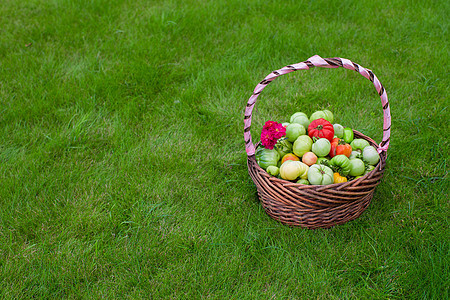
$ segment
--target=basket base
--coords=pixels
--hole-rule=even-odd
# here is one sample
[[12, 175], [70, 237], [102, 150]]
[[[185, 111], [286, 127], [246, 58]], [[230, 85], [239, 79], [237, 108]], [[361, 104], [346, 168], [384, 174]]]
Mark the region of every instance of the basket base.
[[311, 229], [324, 228], [330, 228], [353, 220], [359, 217], [369, 205], [373, 197], [374, 190], [365, 197], [359, 201], [351, 202], [344, 205], [322, 210], [300, 208], [293, 206], [284, 206], [281, 210], [278, 203], [273, 203], [270, 198], [263, 194], [262, 195], [258, 193], [259, 198], [265, 211], [271, 218], [289, 226], [298, 226]]

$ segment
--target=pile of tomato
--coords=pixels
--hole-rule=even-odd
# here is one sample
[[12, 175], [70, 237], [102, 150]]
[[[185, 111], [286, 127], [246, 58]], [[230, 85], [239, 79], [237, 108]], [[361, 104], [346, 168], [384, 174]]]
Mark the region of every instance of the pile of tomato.
[[366, 139], [354, 138], [354, 133], [352, 129], [333, 122], [335, 118], [330, 110], [323, 110], [315, 112], [309, 116], [302, 112], [297, 112], [291, 116], [290, 122], [282, 123], [271, 121], [266, 122], [262, 131], [261, 144], [257, 147], [255, 155], [257, 163], [271, 175], [301, 184], [324, 185], [345, 182], [359, 178], [373, 170], [380, 160], [379, 153]]

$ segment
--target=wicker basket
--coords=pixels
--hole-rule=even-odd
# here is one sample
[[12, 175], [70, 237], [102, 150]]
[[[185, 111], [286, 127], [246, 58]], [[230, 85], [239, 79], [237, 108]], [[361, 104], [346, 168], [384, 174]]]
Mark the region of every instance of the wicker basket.
[[[244, 137], [246, 144], [248, 171], [256, 186], [259, 198], [267, 214], [274, 219], [286, 225], [299, 226], [310, 228], [327, 228], [350, 221], [360, 216], [370, 203], [376, 187], [382, 178], [386, 163], [386, 152], [389, 145], [391, 121], [388, 99], [384, 88], [371, 70], [366, 69], [347, 59], [339, 58], [322, 58], [316, 55], [306, 61], [296, 64], [287, 66], [271, 73], [257, 85], [247, 104], [244, 120]], [[307, 70], [313, 67], [320, 67], [333, 68], [342, 67], [358, 72], [372, 82], [380, 96], [384, 115], [383, 140], [379, 145], [369, 137], [355, 130], [354, 131], [355, 138], [363, 138], [376, 148], [380, 154], [380, 161], [375, 169], [358, 179], [347, 182], [328, 185], [303, 185], [284, 180], [271, 176], [256, 163], [255, 154], [256, 147], [252, 142], [250, 131], [252, 112], [258, 96], [265, 87], [278, 76], [299, 70]]]

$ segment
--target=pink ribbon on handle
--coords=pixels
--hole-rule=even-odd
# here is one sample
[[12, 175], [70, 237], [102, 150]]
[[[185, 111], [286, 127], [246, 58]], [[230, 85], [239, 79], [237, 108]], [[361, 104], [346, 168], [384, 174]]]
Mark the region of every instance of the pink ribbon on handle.
[[377, 152], [380, 154], [384, 151], [385, 153], [388, 149], [389, 144], [385, 144], [384, 146], [380, 147], [377, 148]]

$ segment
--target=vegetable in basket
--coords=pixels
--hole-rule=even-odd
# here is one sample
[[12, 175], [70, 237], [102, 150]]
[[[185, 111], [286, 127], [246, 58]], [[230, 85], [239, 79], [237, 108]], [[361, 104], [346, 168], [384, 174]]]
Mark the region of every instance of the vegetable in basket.
[[277, 176], [279, 173], [279, 168], [275, 166], [269, 166], [266, 171], [267, 171], [267, 173], [273, 176]]
[[360, 159], [356, 158], [348, 160], [350, 161], [350, 170], [349, 175], [352, 176], [356, 176], [363, 175], [365, 170], [365, 166], [363, 161]]
[[342, 176], [337, 172], [333, 174], [334, 176], [334, 183], [340, 183], [347, 182], [347, 178], [344, 176]]
[[308, 181], [313, 185], [325, 185], [332, 184], [334, 181], [334, 177], [332, 169], [324, 165], [313, 164], [309, 169], [308, 172]]
[[286, 136], [289, 142], [294, 142], [299, 136], [304, 135], [306, 134], [306, 130], [304, 126], [300, 124], [296, 123], [290, 123], [286, 128]]
[[319, 157], [316, 163], [317, 164], [322, 164], [328, 166], [329, 166], [330, 159], [329, 159], [325, 157]]
[[358, 151], [352, 151], [349, 157], [349, 159], [360, 158], [362, 158], [362, 154]]
[[301, 157], [307, 152], [311, 151], [312, 146], [313, 142], [311, 138], [307, 135], [300, 135], [295, 141], [293, 145], [293, 153], [299, 157]]
[[317, 111], [313, 113], [310, 117], [310, 121], [312, 122], [315, 120], [322, 118], [330, 122], [331, 123], [333, 123], [334, 119], [334, 117], [331, 111], [327, 110], [323, 110], [321, 111]]
[[280, 168], [280, 172], [281, 178], [285, 179], [286, 180], [295, 180], [300, 177], [302, 179], [306, 179], [308, 173], [309, 167], [305, 164], [299, 161], [295, 161], [289, 160], [282, 164]]
[[308, 127], [310, 123], [310, 121], [308, 117], [305, 113], [301, 112], [297, 112], [291, 116], [290, 121], [291, 124], [294, 123], [302, 125], [305, 129], [305, 132]]
[[358, 150], [363, 151], [364, 148], [370, 145], [368, 141], [364, 139], [358, 138], [353, 140], [350, 145], [351, 145], [353, 151]]
[[329, 154], [329, 156], [333, 158], [334, 156], [343, 154], [344, 155], [348, 157], [350, 156], [352, 151], [352, 147], [342, 139], [336, 138], [334, 138], [331, 143], [331, 148]]
[[365, 169], [364, 175], [370, 172], [375, 169], [375, 166], [371, 165], [367, 165]]
[[331, 149], [331, 144], [329, 140], [325, 138], [320, 138], [313, 143], [312, 148], [312, 152], [313, 152], [319, 157], [324, 157], [328, 155]]
[[379, 154], [376, 149], [372, 146], [368, 146], [364, 148], [362, 153], [363, 161], [369, 164], [374, 166], [375, 165], [379, 162], [380, 158]]
[[283, 138], [278, 139], [277, 143], [274, 145], [274, 149], [278, 152], [281, 158], [285, 155], [292, 152], [292, 143], [290, 143], [287, 139], [287, 137], [283, 137]]
[[354, 137], [354, 133], [352, 129], [347, 127], [345, 128], [344, 129], [343, 138], [346, 143], [351, 143], [353, 141]]
[[306, 152], [302, 157], [302, 162], [310, 166], [316, 163], [318, 158], [313, 152]]
[[292, 153], [287, 153], [289, 154], [284, 155], [281, 160], [281, 164], [283, 164], [285, 161], [290, 160], [296, 161], [300, 161], [300, 158], [299, 157]]
[[309, 137], [314, 138], [312, 137], [321, 138], [325, 138], [329, 140], [331, 142], [334, 137], [334, 129], [332, 124], [328, 121], [322, 118], [320, 118], [315, 120], [310, 123], [308, 129], [308, 133]]
[[360, 178], [364, 176], [368, 173], [375, 169], [375, 166], [371, 165], [365, 165], [365, 170], [363, 174], [353, 177], [351, 180], [355, 180]]
[[308, 180], [306, 179], [299, 179], [296, 183], [305, 185], [309, 185], [310, 184]]
[[333, 124], [334, 132], [335, 136], [341, 139], [344, 137], [344, 127], [342, 125], [335, 123], [337, 124]]
[[260, 167], [266, 170], [269, 166], [277, 166], [277, 164], [280, 158], [280, 156], [276, 150], [274, 149], [267, 149], [261, 146], [259, 147], [258, 147], [255, 154], [255, 158], [257, 162]]
[[293, 114], [290, 118], [290, 123], [293, 123], [294, 119], [298, 116], [302, 116], [301, 115], [308, 117], [307, 116], [305, 113], [301, 112], [297, 112]]
[[330, 160], [329, 164], [333, 171], [345, 176], [349, 174], [351, 170], [350, 160], [344, 155], [336, 155]]

